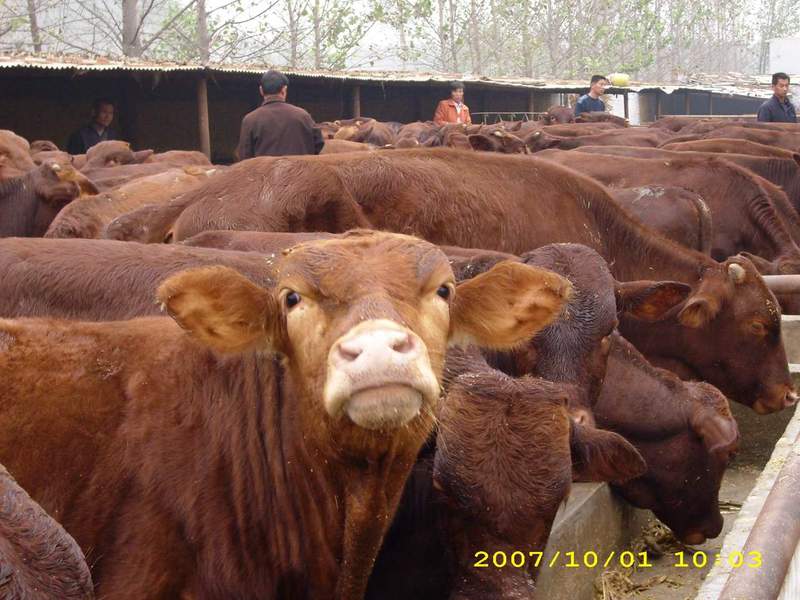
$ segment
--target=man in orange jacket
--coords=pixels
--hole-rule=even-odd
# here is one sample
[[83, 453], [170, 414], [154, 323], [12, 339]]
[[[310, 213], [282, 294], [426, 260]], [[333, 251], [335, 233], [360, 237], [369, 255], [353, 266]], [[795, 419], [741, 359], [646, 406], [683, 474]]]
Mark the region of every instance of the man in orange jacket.
[[442, 125], [448, 123], [455, 123], [470, 124], [472, 123], [468, 107], [463, 103], [464, 91], [464, 85], [460, 82], [451, 82], [451, 98], [440, 101], [436, 109], [433, 121], [438, 125]]

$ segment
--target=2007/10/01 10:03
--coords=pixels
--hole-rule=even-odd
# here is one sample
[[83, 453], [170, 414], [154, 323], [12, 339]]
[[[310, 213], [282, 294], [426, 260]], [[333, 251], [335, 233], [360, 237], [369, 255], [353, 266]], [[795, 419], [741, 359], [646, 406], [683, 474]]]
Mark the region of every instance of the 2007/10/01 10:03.
[[[538, 551], [523, 552], [519, 551], [508, 553], [504, 551], [489, 552], [477, 550], [474, 554], [476, 560], [472, 566], [476, 568], [517, 568], [540, 567], [589, 568], [606, 568], [618, 565], [624, 568], [649, 568], [654, 566], [649, 560], [648, 552], [639, 552], [625, 551], [618, 554], [614, 551], [610, 552], [604, 560], [597, 552], [587, 551], [582, 554], [572, 551], [563, 552], [557, 551], [547, 560], [543, 560], [544, 552]], [[676, 568], [693, 568], [702, 569], [707, 566], [721, 564], [725, 561], [730, 568], [760, 568], [762, 564], [762, 555], [759, 551], [741, 552], [733, 552], [724, 558], [719, 552], [710, 554], [703, 551], [691, 552], [678, 551], [672, 554], [675, 558], [672, 566]]]

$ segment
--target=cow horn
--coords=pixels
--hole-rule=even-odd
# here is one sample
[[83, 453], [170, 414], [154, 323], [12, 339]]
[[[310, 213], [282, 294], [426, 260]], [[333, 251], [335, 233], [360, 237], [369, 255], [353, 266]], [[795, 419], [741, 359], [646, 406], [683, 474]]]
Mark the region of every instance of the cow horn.
[[737, 263], [732, 263], [728, 265], [728, 273], [732, 281], [736, 284], [740, 284], [744, 282], [746, 277], [746, 271], [742, 266]]
[[53, 172], [57, 172], [61, 171], [61, 167], [58, 163], [54, 163], [50, 165], [50, 166]]
[[538, 131], [534, 132], [533, 136], [531, 137], [536, 138], [537, 138], [541, 135], [541, 131]]
[[496, 136], [502, 138], [504, 137], [504, 133], [503, 132], [499, 130], [495, 130], [492, 134]]

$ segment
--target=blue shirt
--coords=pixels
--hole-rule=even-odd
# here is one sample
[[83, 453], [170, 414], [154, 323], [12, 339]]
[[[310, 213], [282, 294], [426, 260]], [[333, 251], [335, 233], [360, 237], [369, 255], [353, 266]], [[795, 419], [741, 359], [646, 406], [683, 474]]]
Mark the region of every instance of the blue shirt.
[[579, 98], [575, 106], [575, 116], [585, 112], [605, 112], [606, 108], [602, 100], [593, 98], [588, 93]]
[[788, 100], [781, 102], [774, 94], [770, 99], [762, 104], [758, 111], [757, 120], [761, 122], [783, 122], [796, 123], [797, 119], [794, 107]]

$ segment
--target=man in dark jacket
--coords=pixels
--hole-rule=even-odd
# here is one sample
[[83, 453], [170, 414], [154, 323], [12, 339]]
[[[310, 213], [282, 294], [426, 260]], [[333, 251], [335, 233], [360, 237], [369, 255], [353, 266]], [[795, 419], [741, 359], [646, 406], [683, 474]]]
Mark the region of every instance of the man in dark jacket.
[[772, 85], [774, 94], [771, 98], [762, 104], [758, 111], [757, 120], [761, 122], [783, 122], [796, 123], [797, 119], [795, 109], [788, 99], [789, 86], [790, 82], [789, 76], [784, 73], [780, 72], [772, 75]]
[[271, 156], [313, 154], [319, 154], [324, 144], [321, 134], [308, 112], [286, 102], [288, 80], [284, 74], [271, 69], [261, 77], [260, 91], [263, 101], [260, 107], [249, 113], [243, 118], [238, 148], [239, 160], [260, 156]]
[[92, 119], [89, 124], [74, 132], [70, 136], [67, 143], [67, 152], [74, 155], [85, 154], [87, 150], [99, 142], [120, 139], [115, 129], [110, 126], [114, 117], [114, 105], [110, 100], [102, 98], [94, 101], [92, 109]]
[[600, 98], [605, 92], [605, 88], [609, 83], [607, 77], [600, 75], [593, 75], [591, 79], [589, 93], [584, 95], [579, 98], [575, 106], [575, 115], [576, 117], [582, 113], [587, 112], [605, 112], [606, 108], [605, 104]]

